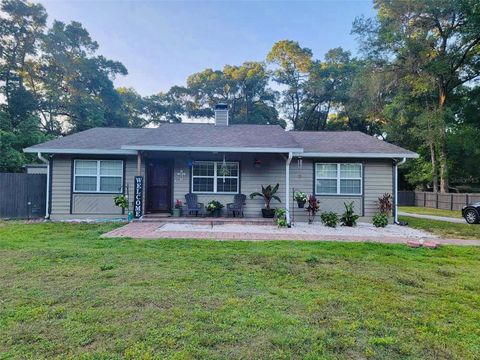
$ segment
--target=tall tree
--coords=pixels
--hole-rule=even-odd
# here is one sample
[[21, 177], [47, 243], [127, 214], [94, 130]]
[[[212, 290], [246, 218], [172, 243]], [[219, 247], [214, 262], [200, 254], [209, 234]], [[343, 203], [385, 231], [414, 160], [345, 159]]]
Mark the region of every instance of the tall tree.
[[0, 171], [19, 171], [28, 158], [22, 151], [23, 147], [29, 146], [41, 141], [43, 135], [39, 130], [39, 120], [36, 114], [37, 103], [35, 98], [25, 85], [25, 74], [28, 69], [28, 61], [37, 54], [38, 44], [41, 39], [46, 23], [47, 15], [42, 5], [32, 4], [19, 0], [6, 0], [1, 3], [0, 30], [0, 90], [1, 94], [0, 103], [0, 151], [2, 155], [0, 161]]
[[90, 36], [87, 30], [78, 22], [66, 24], [55, 20], [52, 26], [45, 35], [41, 44], [42, 55], [28, 73], [28, 83], [39, 104], [38, 110], [42, 120], [42, 124], [46, 132], [56, 135], [66, 132], [80, 131], [96, 126], [127, 126], [117, 114], [117, 110], [121, 105], [120, 97], [113, 87], [112, 79], [117, 75], [126, 75], [127, 71], [123, 64], [95, 55], [99, 45]]
[[316, 60], [312, 62], [312, 65], [308, 73], [308, 78], [304, 86], [305, 98], [301, 105], [300, 122], [298, 129], [305, 130], [314, 130], [318, 131], [327, 129], [329, 118], [333, 111], [337, 114], [344, 111], [349, 99], [349, 91], [358, 67], [356, 60], [352, 59], [349, 52], [345, 51], [341, 48], [336, 48], [328, 51], [325, 56], [323, 61]]
[[239, 66], [226, 65], [222, 71], [209, 69], [191, 75], [187, 80], [187, 87], [183, 99], [183, 105], [189, 115], [200, 117], [212, 117], [214, 105], [220, 102], [228, 104], [230, 109], [229, 119], [231, 123], [251, 123], [256, 124], [279, 123], [278, 114], [275, 108], [275, 92], [268, 87], [269, 75], [263, 63], [257, 62], [246, 62]]
[[[449, 108], [450, 100], [459, 87], [480, 77], [480, 7], [477, 0], [445, 0], [427, 1], [411, 0], [407, 1], [375, 0], [375, 7], [378, 11], [377, 21], [357, 19], [354, 25], [354, 31], [361, 36], [364, 49], [371, 58], [386, 62], [397, 75], [400, 81], [407, 83], [418, 96], [427, 99], [434, 98], [433, 102], [425, 102], [425, 108], [428, 112], [422, 111], [426, 125], [428, 138], [436, 140], [430, 145], [431, 151], [432, 170], [436, 175], [437, 167], [440, 179], [440, 192], [448, 192], [448, 168], [446, 140], [448, 128], [452, 120]], [[434, 190], [438, 186], [434, 180]]]
[[289, 123], [293, 129], [301, 129], [301, 110], [302, 104], [305, 99], [305, 85], [308, 78], [308, 74], [312, 66], [312, 52], [310, 49], [301, 47], [298, 42], [287, 40], [281, 40], [273, 45], [272, 49], [267, 56], [267, 61], [275, 65], [276, 67], [273, 72], [273, 80], [283, 87], [281, 105]]

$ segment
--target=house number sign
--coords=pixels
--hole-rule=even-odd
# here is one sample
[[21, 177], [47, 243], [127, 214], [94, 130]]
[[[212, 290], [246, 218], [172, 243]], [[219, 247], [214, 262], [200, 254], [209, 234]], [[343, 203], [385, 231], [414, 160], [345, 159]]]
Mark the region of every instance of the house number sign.
[[140, 218], [143, 214], [143, 178], [142, 176], [135, 176], [134, 181], [135, 186], [134, 193], [134, 218]]

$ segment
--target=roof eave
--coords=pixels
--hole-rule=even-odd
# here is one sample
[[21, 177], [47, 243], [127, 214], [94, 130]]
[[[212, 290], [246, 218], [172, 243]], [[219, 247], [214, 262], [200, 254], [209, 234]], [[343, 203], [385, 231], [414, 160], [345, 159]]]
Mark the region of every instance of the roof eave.
[[310, 152], [299, 152], [294, 154], [294, 156], [305, 157], [313, 157], [334, 158], [411, 158], [411, 159], [420, 157], [417, 153], [344, 153]]
[[22, 150], [26, 153], [39, 153], [62, 154], [95, 154], [116, 155], [135, 155], [137, 152], [133, 150], [119, 149], [82, 149], [60, 148], [39, 148], [30, 147]]

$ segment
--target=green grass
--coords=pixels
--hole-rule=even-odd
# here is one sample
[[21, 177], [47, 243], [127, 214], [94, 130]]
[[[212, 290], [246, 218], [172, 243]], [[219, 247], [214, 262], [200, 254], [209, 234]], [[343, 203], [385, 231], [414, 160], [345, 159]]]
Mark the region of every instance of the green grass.
[[427, 215], [441, 216], [444, 217], [462, 218], [461, 212], [457, 210], [447, 210], [431, 208], [422, 207], [408, 206], [401, 206], [403, 207], [399, 207], [399, 211], [409, 213], [413, 213]]
[[439, 236], [446, 238], [471, 239], [480, 240], [480, 224], [471, 225], [466, 223], [454, 223], [443, 221], [416, 218], [405, 216], [401, 216], [398, 218], [402, 221], [406, 221], [410, 227], [427, 231]]
[[320, 242], [231, 242], [164, 240], [101, 239], [98, 235], [118, 225], [0, 223], [0, 358], [119, 359], [228, 359], [232, 358], [297, 359], [476, 359], [480, 351], [480, 249], [475, 247], [443, 247], [437, 250], [411, 249], [402, 245]]

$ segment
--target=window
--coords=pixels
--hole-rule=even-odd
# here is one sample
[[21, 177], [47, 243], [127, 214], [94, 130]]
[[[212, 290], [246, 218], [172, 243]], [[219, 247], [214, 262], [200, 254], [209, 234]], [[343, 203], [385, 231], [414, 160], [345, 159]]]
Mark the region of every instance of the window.
[[355, 163], [351, 164], [341, 163], [317, 163], [315, 173], [316, 194], [329, 195], [362, 195], [362, 164]]
[[192, 192], [197, 193], [216, 193], [235, 194], [239, 192], [239, 162], [227, 162], [224, 165], [223, 162], [207, 161], [195, 161], [192, 166]]
[[116, 193], [121, 193], [123, 188], [123, 160], [74, 160], [74, 192], [93, 192]]

